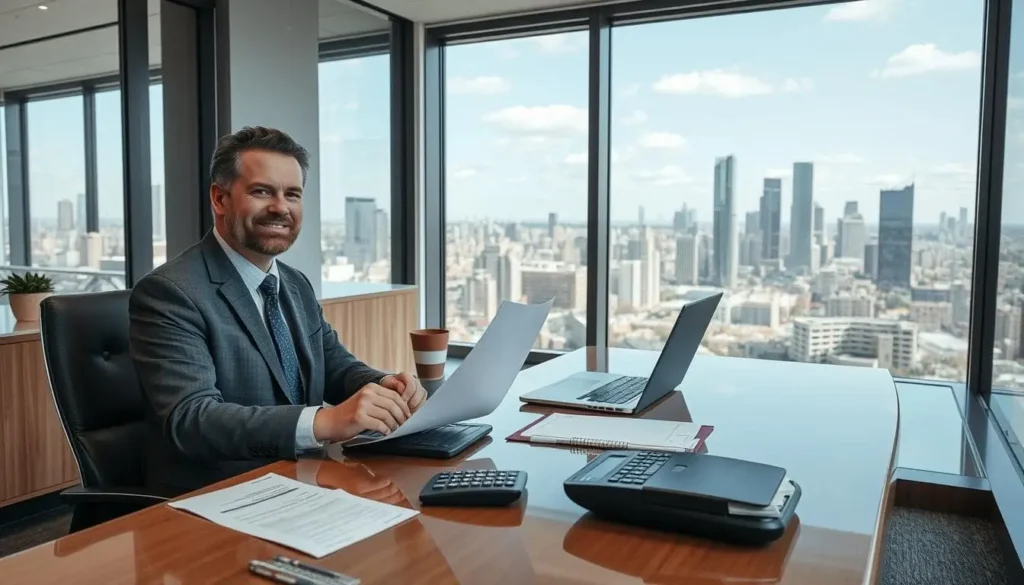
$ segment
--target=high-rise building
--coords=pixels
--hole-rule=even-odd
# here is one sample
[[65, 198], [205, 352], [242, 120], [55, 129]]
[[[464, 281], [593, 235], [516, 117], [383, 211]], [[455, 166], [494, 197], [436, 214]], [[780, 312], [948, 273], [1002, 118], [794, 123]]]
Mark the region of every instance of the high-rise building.
[[101, 260], [103, 253], [103, 238], [101, 234], [97, 232], [90, 232], [81, 235], [79, 241], [79, 257], [81, 266], [91, 269], [96, 270], [100, 269]]
[[878, 249], [878, 284], [882, 289], [895, 288], [911, 289], [914, 194], [914, 185], [912, 184], [900, 189], [884, 190], [880, 192], [879, 236]]
[[846, 217], [858, 214], [859, 213], [857, 201], [846, 201], [844, 208], [844, 212], [843, 216]]
[[747, 235], [760, 235], [760, 211], [752, 211], [746, 213], [745, 220], [745, 228], [744, 233]]
[[620, 306], [638, 309], [645, 308], [642, 286], [642, 268], [640, 260], [625, 260], [620, 263], [619, 276], [618, 297]]
[[87, 204], [86, 195], [80, 192], [77, 196], [76, 208], [75, 210], [76, 214], [75, 227], [76, 231], [80, 233], [85, 233], [88, 231], [87, 220]]
[[681, 209], [674, 213], [673, 225], [673, 229], [676, 234], [682, 234], [687, 233], [696, 222], [696, 210], [694, 209], [688, 208], [688, 205], [684, 203]]
[[464, 309], [468, 314], [476, 316], [489, 322], [496, 315], [498, 302], [495, 282], [486, 271], [480, 270], [467, 280], [465, 299], [466, 305]]
[[641, 243], [642, 295], [645, 307], [654, 307], [660, 303], [660, 271], [661, 267], [660, 254], [656, 244], [655, 235], [652, 229], [648, 227], [641, 227]]
[[738, 244], [736, 231], [735, 202], [735, 157], [730, 155], [716, 159], [715, 165], [714, 179], [713, 258], [714, 270], [713, 275], [715, 283], [724, 288], [732, 287], [736, 281], [738, 258]]
[[638, 207], [638, 225], [642, 227], [645, 226], [645, 211], [642, 205]]
[[958, 229], [960, 238], [966, 238], [968, 234], [968, 211], [967, 207], [961, 207], [959, 211], [959, 216]]
[[864, 253], [864, 272], [872, 281], [877, 282], [878, 278], [878, 247], [879, 245], [877, 240], [865, 244]]
[[58, 201], [58, 231], [65, 232], [75, 229], [75, 225], [74, 206], [71, 200], [67, 199], [62, 199]]
[[796, 162], [793, 166], [793, 192], [791, 209], [790, 232], [790, 249], [788, 265], [794, 269], [811, 271], [814, 257], [812, 249], [814, 238], [813, 163], [807, 162]]
[[558, 218], [557, 213], [549, 212], [548, 217], [548, 236], [554, 240], [557, 224], [558, 226]]
[[866, 228], [863, 219], [858, 213], [838, 219], [838, 232], [837, 236], [838, 244], [838, 249], [835, 256], [842, 258], [856, 258], [860, 260], [863, 267], [866, 242]]
[[778, 261], [780, 256], [781, 200], [782, 194], [781, 179], [775, 178], [764, 178], [763, 183], [763, 192], [760, 202], [760, 209], [759, 218], [761, 223], [762, 243], [762, 259], [770, 261]]
[[497, 296], [499, 301], [507, 301], [522, 302], [522, 275], [521, 262], [518, 257], [498, 244], [491, 244], [486, 246], [480, 257], [479, 263], [482, 269], [486, 270], [496, 284]]
[[816, 202], [814, 202], [813, 207], [814, 221], [813, 219], [814, 242], [820, 246], [823, 246], [827, 237], [827, 231], [824, 216], [824, 208]]
[[375, 241], [374, 262], [378, 261], [385, 260], [390, 258], [390, 226], [388, 213], [382, 209], [376, 209], [375, 216], [375, 220], [376, 224], [374, 237]]
[[675, 275], [677, 284], [695, 285], [699, 283], [699, 240], [696, 236], [690, 235], [682, 235], [677, 238], [676, 243], [676, 271]]
[[162, 185], [152, 185], [152, 216], [153, 222], [152, 227], [154, 240], [165, 240], [165, 206]]
[[345, 201], [345, 255], [357, 271], [362, 271], [377, 260], [376, 254], [378, 243], [377, 230], [378, 226], [376, 201], [371, 198], [347, 197]]

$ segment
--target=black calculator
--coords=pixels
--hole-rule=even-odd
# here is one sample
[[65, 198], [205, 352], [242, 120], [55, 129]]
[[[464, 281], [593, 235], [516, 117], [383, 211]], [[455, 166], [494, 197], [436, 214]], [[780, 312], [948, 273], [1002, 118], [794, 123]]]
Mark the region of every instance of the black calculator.
[[521, 497], [527, 481], [527, 473], [523, 471], [473, 470], [453, 470], [438, 473], [425, 485], [420, 494], [420, 502], [424, 505], [457, 506], [503, 506], [513, 503]]

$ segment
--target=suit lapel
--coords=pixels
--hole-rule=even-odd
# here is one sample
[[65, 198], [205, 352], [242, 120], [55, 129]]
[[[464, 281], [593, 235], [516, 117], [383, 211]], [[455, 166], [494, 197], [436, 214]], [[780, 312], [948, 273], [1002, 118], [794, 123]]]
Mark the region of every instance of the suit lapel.
[[[272, 338], [259, 313], [248, 289], [211, 232], [204, 239], [203, 251], [212, 282], [219, 283], [218, 293], [225, 299], [268, 365], [280, 389], [287, 388], [287, 382]], [[286, 399], [291, 400], [287, 392], [282, 392]]]
[[287, 277], [282, 269], [280, 273], [282, 284], [280, 288], [283, 312], [292, 332], [294, 345], [298, 353], [301, 366], [300, 373], [307, 398], [312, 394], [309, 386], [312, 367], [312, 351], [309, 339], [310, 332], [306, 323], [306, 314], [297, 284]]

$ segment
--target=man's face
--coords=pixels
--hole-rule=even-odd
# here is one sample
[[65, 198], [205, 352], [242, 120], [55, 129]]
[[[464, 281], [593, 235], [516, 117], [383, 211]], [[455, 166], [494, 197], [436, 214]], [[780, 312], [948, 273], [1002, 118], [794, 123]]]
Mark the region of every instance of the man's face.
[[211, 197], [216, 215], [222, 216], [228, 232], [236, 243], [253, 252], [267, 256], [275, 256], [285, 252], [294, 242], [300, 233], [302, 217], [302, 169], [294, 157], [278, 153], [260, 150], [249, 150], [241, 153], [239, 157], [238, 176], [228, 190], [216, 185], [211, 188]]

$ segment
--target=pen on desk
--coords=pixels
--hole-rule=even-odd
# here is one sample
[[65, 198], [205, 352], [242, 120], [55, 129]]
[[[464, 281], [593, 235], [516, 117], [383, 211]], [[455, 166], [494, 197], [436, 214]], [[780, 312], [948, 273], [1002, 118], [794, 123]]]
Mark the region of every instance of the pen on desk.
[[291, 565], [318, 574], [334, 579], [346, 576], [343, 576], [338, 573], [312, 565], [306, 564], [282, 555], [278, 555], [276, 558], [277, 561]]
[[272, 566], [256, 561], [250, 563], [250, 570], [254, 573], [268, 578], [276, 582], [288, 585], [318, 585], [316, 582], [300, 577], [287, 574], [275, 569]]

